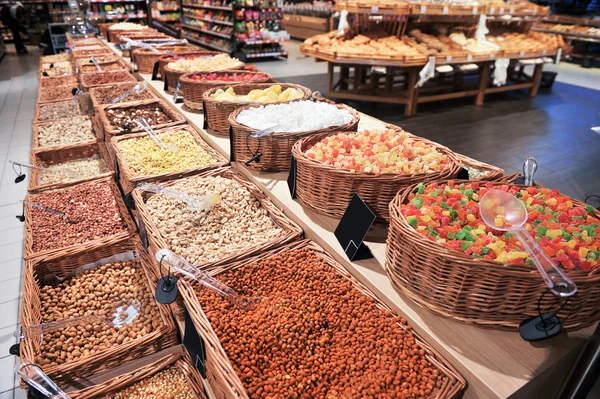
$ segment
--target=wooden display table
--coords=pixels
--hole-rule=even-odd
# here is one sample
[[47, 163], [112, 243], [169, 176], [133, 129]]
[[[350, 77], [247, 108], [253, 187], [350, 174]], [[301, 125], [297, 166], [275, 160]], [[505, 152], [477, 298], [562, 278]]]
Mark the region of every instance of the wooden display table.
[[[329, 252], [354, 276], [373, 291], [380, 299], [406, 317], [412, 327], [432, 346], [442, 354], [468, 380], [468, 387], [463, 398], [553, 398], [575, 359], [580, 345], [592, 333], [593, 327], [561, 335], [549, 341], [533, 344], [523, 341], [517, 332], [490, 330], [468, 325], [435, 315], [419, 306], [394, 290], [383, 269], [385, 246], [385, 231], [380, 231], [378, 236], [370, 238], [366, 243], [375, 257], [368, 260], [353, 262], [348, 259], [332, 233], [339, 222], [335, 219], [317, 214], [303, 207], [291, 197], [286, 183], [287, 173], [263, 173], [248, 169], [237, 163], [232, 164], [261, 188], [270, 199], [288, 216], [302, 227], [307, 237], [315, 241]], [[183, 104], [173, 104], [172, 96], [163, 92], [163, 82], [151, 80], [150, 75], [137, 75], [145, 80], [156, 94], [181, 111], [189, 124], [197, 128], [202, 137], [213, 147], [228, 158], [230, 149], [229, 139], [212, 135], [203, 130], [203, 114], [187, 112], [182, 109]]]

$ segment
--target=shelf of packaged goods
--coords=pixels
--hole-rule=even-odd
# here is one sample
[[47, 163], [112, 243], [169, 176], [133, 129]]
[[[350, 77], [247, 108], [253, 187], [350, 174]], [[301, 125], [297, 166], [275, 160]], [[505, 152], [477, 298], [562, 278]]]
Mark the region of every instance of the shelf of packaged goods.
[[209, 9], [225, 11], [232, 11], [232, 8], [227, 6], [214, 6], [208, 5], [192, 4], [188, 4], [182, 3], [182, 7], [196, 8], [201, 9]]
[[113, 3], [132, 2], [144, 2], [145, 4], [145, 0], [90, 0], [91, 3]]
[[260, 58], [273, 57], [287, 57], [288, 53], [285, 51], [278, 51], [274, 52], [256, 53], [245, 54], [245, 57], [248, 59]]
[[219, 51], [221, 51], [227, 53], [231, 53], [231, 50], [220, 47], [219, 46], [204, 42], [195, 38], [185, 35], [184, 34], [184, 38], [191, 42]]
[[152, 17], [152, 19], [161, 22], [168, 23], [179, 22], [179, 19], [177, 18], [169, 18], [171, 19], [156, 17]]
[[226, 39], [231, 39], [231, 35], [222, 34], [217, 32], [208, 31], [197, 27], [185, 24], [182, 24], [183, 27], [186, 28], [202, 33], [211, 35], [219, 37]]
[[182, 14], [187, 18], [188, 18], [208, 23], [212, 23], [222, 25], [229, 26], [233, 26], [233, 23], [229, 21], [223, 21], [217, 20], [207, 19], [193, 15], [187, 14]]
[[240, 40], [240, 42], [242, 42], [247, 45], [252, 45], [271, 44], [287, 42], [289, 40], [287, 39], [276, 39], [274, 40]]
[[162, 9], [155, 9], [156, 11], [163, 12], [175, 12], [179, 11], [179, 8], [170, 8], [164, 9], [164, 8]]
[[94, 16], [103, 17], [106, 19], [143, 19], [147, 17], [147, 15], [145, 14], [117, 14], [113, 15], [99, 14], [94, 14]]

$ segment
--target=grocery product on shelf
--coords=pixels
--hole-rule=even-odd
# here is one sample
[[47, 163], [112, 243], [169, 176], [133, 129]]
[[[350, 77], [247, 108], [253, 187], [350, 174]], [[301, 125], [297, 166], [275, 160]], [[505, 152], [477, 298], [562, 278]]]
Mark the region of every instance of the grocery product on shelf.
[[33, 149], [41, 148], [61, 146], [73, 144], [94, 142], [99, 139], [95, 132], [91, 120], [89, 116], [76, 116], [71, 118], [54, 120], [53, 122], [34, 124]]
[[306, 151], [307, 157], [331, 166], [357, 172], [372, 173], [376, 175], [389, 173], [402, 174], [418, 174], [439, 172], [447, 167], [448, 158], [434, 147], [413, 138], [404, 131], [386, 130], [382, 131], [364, 131], [360, 133], [340, 133], [325, 138], [314, 145]]
[[274, 85], [264, 89], [256, 89], [251, 91], [245, 95], [236, 95], [233, 87], [229, 87], [225, 90], [219, 89], [210, 95], [212, 99], [221, 101], [240, 102], [272, 103], [285, 102], [296, 100], [301, 98], [305, 95], [301, 90], [294, 88], [288, 88], [283, 91], [281, 85]]
[[565, 43], [560, 35], [555, 35], [536, 32], [528, 32], [527, 34], [514, 32], [512, 33], [507, 33], [497, 36], [487, 36], [488, 41], [497, 45], [503, 50], [505, 51], [505, 55], [515, 55], [546, 51], [549, 55], [552, 52], [556, 52], [558, 48], [565, 47]]

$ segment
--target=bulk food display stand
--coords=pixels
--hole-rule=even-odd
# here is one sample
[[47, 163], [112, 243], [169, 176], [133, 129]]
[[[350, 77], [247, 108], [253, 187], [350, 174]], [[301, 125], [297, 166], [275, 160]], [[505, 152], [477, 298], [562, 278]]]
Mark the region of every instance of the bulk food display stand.
[[[386, 272], [386, 252], [394, 251], [394, 245], [385, 245], [385, 234], [380, 225], [368, 233], [363, 242], [373, 256], [359, 261], [350, 259], [334, 233], [340, 221], [338, 211], [333, 217], [314, 211], [295, 198], [295, 179], [303, 179], [302, 171], [291, 164], [292, 171], [266, 172], [232, 160], [231, 167], [211, 171], [201, 168], [163, 175], [150, 181], [172, 187], [176, 178], [232, 176], [243, 183], [264, 207], [263, 211], [286, 228], [286, 235], [279, 240], [266, 243], [263, 250], [254, 247], [218, 264], [216, 268], [206, 265], [207, 273], [216, 277], [231, 270], [238, 270], [286, 252], [310, 249], [363, 295], [360, 303], [368, 302], [377, 306], [378, 311], [399, 321], [403, 330], [423, 344], [411, 355], [410, 362], [426, 357], [443, 381], [427, 394], [412, 390], [420, 397], [451, 398], [513, 398], [552, 397], [558, 390], [578, 354], [579, 344], [592, 334], [593, 328], [567, 324], [571, 331], [534, 346], [522, 340], [512, 324], [506, 329], [484, 328], [429, 311], [396, 288]], [[179, 300], [170, 306], [160, 305], [160, 327], [166, 332], [140, 340], [143, 344], [126, 354], [122, 351], [137, 341], [115, 346], [109, 351], [100, 350], [93, 360], [110, 359], [101, 370], [81, 359], [74, 363], [65, 355], [66, 365], [45, 364], [42, 369], [52, 374], [73, 397], [102, 397], [128, 387], [169, 367], [184, 371], [189, 389], [196, 398], [249, 398], [247, 383], [240, 379], [240, 372], [223, 348], [223, 340], [211, 326], [218, 321], [207, 317], [197, 298], [198, 286], [179, 274]], [[180, 242], [169, 241], [153, 226], [146, 205], [152, 198], [135, 188], [135, 202], [121, 200], [122, 189], [117, 182], [127, 182], [127, 189], [133, 188], [134, 181], [128, 176], [120, 177], [120, 164], [116, 162], [113, 173], [98, 180], [87, 180], [62, 189], [83, 188], [98, 181], [110, 181], [109, 188], [121, 213], [133, 212], [134, 217], [123, 215], [127, 227], [121, 235], [108, 238], [104, 246], [99, 239], [88, 245], [74, 245], [49, 253], [28, 251], [29, 258], [26, 267], [27, 284], [23, 296], [29, 299], [23, 313], [23, 325], [28, 326], [41, 322], [41, 306], [48, 299], [39, 293], [46, 283], [39, 277], [51, 274], [59, 276], [82, 273], [81, 266], [94, 262], [94, 269], [111, 268], [110, 263], [125, 259], [138, 259], [150, 292], [169, 292], [174, 277], [156, 254], [165, 246], [177, 247]], [[214, 134], [206, 130], [203, 114], [189, 108], [165, 91], [164, 83], [153, 79], [151, 74], [133, 73], [159, 99], [122, 103], [121, 109], [140, 107], [149, 102], [155, 103], [183, 129], [192, 130], [215, 151], [230, 159], [232, 147], [228, 136]], [[502, 176], [502, 170], [452, 152], [446, 148], [432, 143], [431, 147], [448, 154], [451, 164], [441, 177], [445, 179], [458, 178], [460, 164], [488, 171], [488, 178], [511, 183], [515, 176]], [[21, 342], [22, 361], [38, 355], [44, 338]], [[95, 130], [99, 135], [92, 144], [107, 146], [126, 138], [127, 132], [104, 135]], [[95, 128], [103, 126], [106, 134], [111, 123], [102, 112], [93, 115]], [[356, 112], [353, 121], [358, 117], [383, 128], [401, 131], [399, 127], [387, 125]], [[124, 53], [102, 40], [102, 51], [108, 49], [121, 58]], [[343, 189], [354, 182], [350, 179], [339, 179], [334, 183]], [[183, 337], [183, 347], [174, 331], [173, 318]], [[32, 210], [28, 210], [26, 228], [30, 237]], [[79, 380], [76, 365], [81, 365], [87, 379]], [[30, 198], [55, 195], [51, 188]], [[406, 185], [418, 183], [418, 175], [411, 175]], [[599, 306], [586, 300], [586, 312]], [[363, 181], [355, 179], [359, 185], [371, 184], [368, 174]], [[383, 386], [394, 382], [387, 377], [377, 382]], [[59, 162], [70, 158], [55, 155], [52, 159]], [[67, 340], [67, 352], [70, 344], [78, 345], [80, 341]], [[173, 225], [174, 231], [181, 232], [184, 226]], [[124, 65], [131, 65], [131, 60], [123, 57]], [[41, 153], [32, 160], [46, 159]], [[47, 85], [40, 90], [52, 90], [52, 85]], [[451, 279], [451, 284], [460, 284], [459, 280]], [[320, 317], [310, 312], [305, 317]], [[171, 146], [162, 151], [176, 151]], [[126, 252], [125, 258], [114, 258]], [[169, 313], [177, 316], [167, 320]], [[54, 349], [64, 351], [63, 345]], [[597, 318], [594, 313], [588, 321]], [[280, 267], [295, 267], [287, 264]]]

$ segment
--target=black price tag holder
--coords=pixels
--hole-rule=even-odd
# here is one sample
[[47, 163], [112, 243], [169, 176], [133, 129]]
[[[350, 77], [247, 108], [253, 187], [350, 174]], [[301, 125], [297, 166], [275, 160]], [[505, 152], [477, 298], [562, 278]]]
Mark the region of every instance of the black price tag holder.
[[185, 100], [181, 97], [179, 97], [179, 93], [181, 88], [181, 81], [178, 81], [173, 97], [173, 102], [176, 104], [183, 103], [184, 101]]
[[469, 180], [469, 174], [467, 169], [463, 168], [461, 168], [458, 173], [457, 175], [457, 179], [464, 180]]
[[143, 245], [146, 250], [148, 249], [149, 245], [148, 237], [147, 235], [147, 231], [145, 227], [145, 225], [141, 216], [138, 216], [138, 226], [140, 238]]
[[[230, 162], [235, 162], [234, 144], [233, 135], [233, 129], [230, 125], [229, 129], [229, 133], [230, 153]], [[207, 124], [206, 117], [206, 112], [204, 112], [204, 118], [205, 124]]]
[[151, 79], [153, 81], [159, 80], [158, 79], [157, 75], [158, 77], [159, 65], [159, 61], [157, 61], [154, 63]]
[[573, 297], [561, 298], [557, 297], [562, 303], [554, 313], [542, 313], [541, 304], [544, 297], [552, 291], [548, 287], [540, 296], [538, 300], [537, 307], [538, 315], [530, 317], [522, 321], [519, 326], [519, 332], [522, 339], [529, 342], [533, 342], [545, 340], [553, 337], [559, 334], [562, 330], [562, 325], [561, 321], [558, 317], [558, 313], [565, 308]]
[[374, 223], [376, 216], [372, 211], [360, 197], [356, 192], [350, 202], [334, 233], [335, 236], [346, 254], [351, 261], [369, 259], [374, 257], [368, 247], [363, 243], [364, 239]]
[[163, 261], [164, 257], [160, 259], [159, 266], [159, 270], [161, 275], [161, 279], [157, 282], [157, 286], [155, 292], [155, 298], [158, 303], [165, 304], [169, 304], [174, 303], [177, 298], [178, 294], [178, 284], [177, 286], [178, 278], [171, 275], [170, 271], [170, 267], [167, 266], [167, 273], [166, 277], [162, 271]]
[[195, 366], [200, 373], [203, 379], [207, 379], [206, 366], [206, 353], [204, 340], [199, 335], [189, 314], [187, 307], [184, 307], [185, 329], [184, 334], [183, 343], [190, 355]]
[[165, 76], [164, 78], [163, 76], [164, 82], [163, 90], [166, 92], [168, 92], [168, 88], [169, 88], [168, 82]]
[[295, 158], [292, 154], [291, 158], [291, 162], [289, 174], [287, 179], [287, 183], [290, 193], [292, 199], [296, 199], [297, 197], [296, 190], [297, 168], [297, 163]]

